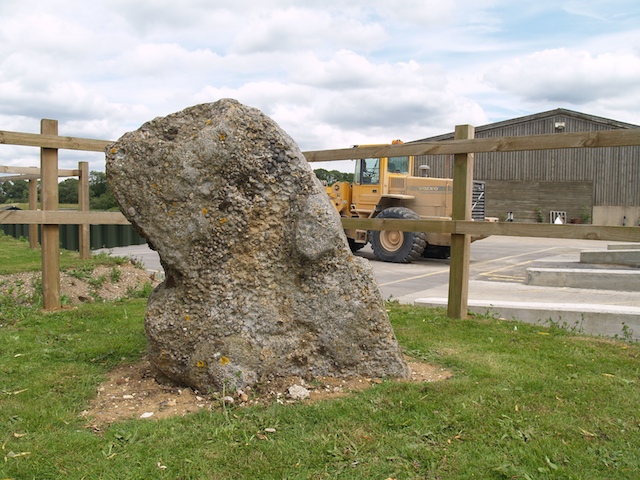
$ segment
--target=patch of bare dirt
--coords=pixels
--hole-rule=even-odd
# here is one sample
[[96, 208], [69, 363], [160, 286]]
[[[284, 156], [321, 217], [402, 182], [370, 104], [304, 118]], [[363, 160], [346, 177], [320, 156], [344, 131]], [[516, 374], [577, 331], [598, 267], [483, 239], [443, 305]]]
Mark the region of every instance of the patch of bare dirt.
[[[151, 274], [128, 261], [120, 265], [106, 266], [98, 266], [92, 269], [72, 269], [60, 272], [60, 292], [62, 298], [72, 304], [99, 301], [112, 301], [129, 296], [132, 292], [142, 290], [146, 283], [150, 283], [153, 288], [161, 281], [156, 275]], [[12, 294], [27, 303], [33, 298], [36, 286], [40, 284], [42, 276], [41, 272], [25, 272], [16, 274], [0, 276], [0, 292]]]
[[[307, 382], [297, 377], [281, 378], [266, 382], [256, 387], [225, 394], [207, 394], [183, 387], [160, 383], [154, 377], [148, 359], [145, 358], [134, 364], [121, 366], [111, 371], [106, 382], [99, 386], [96, 397], [88, 409], [82, 413], [89, 422], [89, 426], [98, 431], [112, 423], [137, 418], [160, 419], [178, 415], [182, 416], [203, 409], [221, 408], [224, 404], [240, 406], [257, 405], [265, 405], [274, 403], [316, 402], [337, 398], [382, 383], [381, 379], [369, 378], [340, 379], [325, 377], [316, 379], [312, 382]], [[412, 373], [411, 378], [402, 381], [411, 382], [433, 382], [445, 380], [452, 376], [451, 372], [441, 367], [421, 362], [415, 362], [408, 360]], [[304, 395], [298, 396], [301, 390]]]

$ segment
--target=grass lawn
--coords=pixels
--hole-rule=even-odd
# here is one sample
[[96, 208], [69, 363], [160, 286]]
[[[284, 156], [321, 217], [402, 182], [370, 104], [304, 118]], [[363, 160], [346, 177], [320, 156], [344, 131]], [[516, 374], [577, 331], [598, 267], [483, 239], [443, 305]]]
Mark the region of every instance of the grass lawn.
[[[638, 478], [640, 467], [640, 345], [616, 340], [581, 336], [558, 329], [479, 317], [468, 320], [448, 320], [443, 311], [389, 304], [389, 314], [402, 348], [412, 357], [447, 367], [455, 374], [446, 381], [422, 384], [387, 381], [347, 397], [311, 404], [239, 407], [227, 406], [182, 417], [162, 420], [139, 419], [116, 424], [96, 433], [79, 414], [87, 407], [110, 368], [139, 359], [147, 349], [143, 326], [145, 299], [89, 304], [53, 313], [42, 313], [39, 308], [20, 305], [7, 295], [0, 295], [0, 470], [0, 479], [150, 479], [257, 479], [389, 479], [437, 478], [522, 479], [557, 478], [593, 479]], [[13, 241], [0, 237], [0, 252]], [[265, 428], [276, 429], [265, 436]]]
[[[42, 267], [41, 254], [40, 250], [31, 250], [27, 239], [23, 239], [17, 240], [12, 237], [0, 232], [0, 275], [4, 275], [22, 272], [40, 271]], [[91, 259], [86, 261], [80, 260], [78, 252], [74, 252], [62, 249], [60, 251], [60, 268], [63, 270], [74, 268], [89, 267], [97, 265], [113, 265], [122, 263], [123, 259], [118, 257], [110, 257], [105, 253], [93, 256]]]

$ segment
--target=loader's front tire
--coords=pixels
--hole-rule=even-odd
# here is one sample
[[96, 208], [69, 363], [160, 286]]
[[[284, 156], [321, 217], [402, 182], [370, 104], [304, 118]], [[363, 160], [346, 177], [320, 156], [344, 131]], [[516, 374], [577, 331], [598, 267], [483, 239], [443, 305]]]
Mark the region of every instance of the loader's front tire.
[[[376, 257], [383, 261], [397, 263], [409, 263], [421, 257], [426, 246], [425, 235], [421, 232], [383, 231], [371, 231], [371, 243], [373, 251]], [[409, 209], [404, 207], [391, 207], [382, 211], [376, 218], [412, 219], [415, 220], [420, 218], [416, 213]]]

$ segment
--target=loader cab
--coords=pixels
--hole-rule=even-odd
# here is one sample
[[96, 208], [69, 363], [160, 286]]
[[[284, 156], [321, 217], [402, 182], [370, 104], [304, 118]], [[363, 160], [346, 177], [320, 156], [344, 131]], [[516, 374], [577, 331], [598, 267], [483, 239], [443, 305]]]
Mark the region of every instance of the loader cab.
[[377, 158], [367, 158], [356, 161], [355, 182], [361, 185], [365, 185], [380, 184], [380, 164], [383, 159]]
[[389, 188], [390, 178], [396, 175], [405, 176], [409, 176], [411, 171], [413, 158], [408, 156], [395, 157], [369, 158], [357, 160], [354, 178], [354, 183], [352, 191], [352, 205], [351, 209], [352, 213], [362, 217], [369, 217], [374, 213], [382, 195], [389, 194]]
[[402, 156], [400, 157], [389, 157], [387, 161], [387, 169], [388, 173], [395, 174], [402, 174], [409, 175], [411, 164], [411, 158], [408, 156]]
[[411, 158], [408, 156], [403, 156], [399, 157], [379, 158], [367, 158], [356, 161], [356, 169], [354, 177], [356, 183], [362, 185], [380, 184], [381, 176], [381, 172], [383, 181], [386, 179], [388, 173], [409, 175], [411, 164]]
[[[357, 216], [366, 218], [372, 215], [382, 193], [380, 173], [386, 168], [386, 159], [376, 158], [357, 159], [352, 191], [351, 208], [351, 213]], [[381, 168], [384, 162], [385, 166]]]

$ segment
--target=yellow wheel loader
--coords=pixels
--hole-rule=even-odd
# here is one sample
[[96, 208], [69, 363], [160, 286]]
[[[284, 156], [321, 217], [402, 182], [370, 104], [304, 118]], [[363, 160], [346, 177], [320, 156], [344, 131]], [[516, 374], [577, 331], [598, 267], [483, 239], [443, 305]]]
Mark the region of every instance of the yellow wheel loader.
[[[353, 184], [346, 182], [337, 182], [325, 188], [339, 214], [344, 217], [359, 218], [429, 219], [437, 220], [451, 219], [453, 179], [428, 177], [428, 166], [420, 167], [421, 176], [413, 176], [414, 168], [414, 156], [409, 156], [384, 158], [369, 158], [357, 160]], [[400, 263], [409, 263], [421, 257], [448, 258], [450, 251], [450, 235], [428, 232], [374, 231], [347, 229], [345, 233], [352, 251], [357, 251], [370, 242], [375, 256], [382, 261]], [[484, 182], [475, 181], [473, 188], [473, 203], [472, 216], [475, 221], [485, 221]], [[473, 241], [485, 237], [472, 237]], [[397, 140], [393, 144], [403, 143]], [[494, 222], [498, 219], [486, 219]]]

